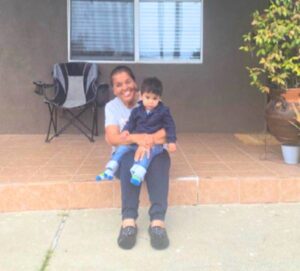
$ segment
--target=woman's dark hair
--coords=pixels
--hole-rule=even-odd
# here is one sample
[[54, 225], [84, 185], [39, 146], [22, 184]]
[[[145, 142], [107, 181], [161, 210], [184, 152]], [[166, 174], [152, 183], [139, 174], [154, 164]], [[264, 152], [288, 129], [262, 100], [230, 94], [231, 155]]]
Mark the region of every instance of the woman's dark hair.
[[146, 93], [144, 92], [151, 93], [152, 93], [161, 97], [162, 96], [163, 88], [162, 82], [157, 78], [155, 77], [148, 77], [143, 80], [141, 87], [141, 94]]
[[135, 82], [136, 80], [134, 74], [131, 69], [127, 66], [123, 65], [120, 65], [116, 67], [111, 71], [110, 78], [110, 82], [112, 87], [113, 85], [112, 79], [114, 75], [122, 72], [126, 72]]

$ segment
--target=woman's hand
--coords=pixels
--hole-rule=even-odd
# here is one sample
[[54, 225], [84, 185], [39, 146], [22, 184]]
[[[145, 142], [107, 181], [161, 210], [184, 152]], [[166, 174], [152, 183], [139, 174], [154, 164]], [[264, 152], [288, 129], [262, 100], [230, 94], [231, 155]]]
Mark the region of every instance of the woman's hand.
[[148, 159], [150, 156], [150, 148], [142, 145], [139, 145], [135, 153], [134, 159], [135, 161], [139, 161], [143, 159], [145, 156], [146, 155]]
[[154, 141], [154, 136], [151, 134], [145, 134], [145, 144], [144, 144], [147, 148], [151, 149], [155, 142]]
[[136, 149], [135, 158], [134, 156], [135, 161], [139, 161], [143, 159], [145, 156], [146, 155], [148, 159], [150, 156], [150, 150], [154, 144], [154, 138], [152, 134], [143, 134], [141, 138], [140, 139], [137, 150]]

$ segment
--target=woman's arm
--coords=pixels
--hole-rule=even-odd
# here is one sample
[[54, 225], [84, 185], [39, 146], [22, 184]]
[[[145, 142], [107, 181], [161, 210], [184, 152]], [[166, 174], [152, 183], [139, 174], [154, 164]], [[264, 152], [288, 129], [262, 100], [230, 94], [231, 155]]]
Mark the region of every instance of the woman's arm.
[[108, 143], [109, 144], [114, 146], [121, 145], [125, 145], [133, 143], [135, 143], [131, 141], [131, 136], [122, 137], [120, 131], [119, 126], [114, 125], [110, 125], [105, 128], [105, 138]]
[[165, 129], [161, 129], [156, 132], [157, 133], [152, 134], [153, 138], [154, 144], [162, 144], [166, 143], [166, 133]]
[[144, 134], [131, 134], [125, 138], [121, 136], [119, 126], [115, 125], [110, 125], [105, 128], [105, 138], [108, 143], [108, 144], [116, 146], [118, 145], [122, 145], [133, 144], [133, 143], [144, 146], [156, 144], [160, 144], [164, 143], [163, 138], [165, 136], [165, 132], [161, 131], [159, 131], [155, 133], [150, 135]]
[[115, 125], [110, 125], [105, 128], [105, 138], [108, 143], [108, 144], [116, 146], [116, 145], [133, 144], [133, 143], [147, 147], [151, 146], [150, 147], [154, 144], [164, 144], [166, 141], [166, 130], [162, 129], [152, 134], [131, 134], [125, 138], [121, 136], [119, 126]]
[[139, 145], [139, 146], [135, 154], [135, 160], [137, 161], [143, 159], [144, 156], [147, 155], [149, 156], [150, 152], [150, 148], [151, 148], [153, 144], [162, 144], [166, 142], [165, 137], [166, 139], [166, 133], [164, 129], [162, 129], [153, 134], [131, 134], [125, 138], [121, 136], [119, 126], [114, 125], [110, 125], [105, 128], [105, 138], [108, 143], [108, 144], [116, 146], [119, 145], [123, 145], [132, 144], [134, 143]]

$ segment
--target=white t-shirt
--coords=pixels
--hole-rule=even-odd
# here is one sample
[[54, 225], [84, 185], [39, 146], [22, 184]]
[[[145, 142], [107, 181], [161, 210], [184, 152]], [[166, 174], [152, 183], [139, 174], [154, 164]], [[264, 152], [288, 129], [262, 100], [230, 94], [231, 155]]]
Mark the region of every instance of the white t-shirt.
[[105, 105], [105, 127], [109, 126], [110, 125], [114, 125], [119, 126], [120, 130], [121, 131], [125, 125], [128, 120], [130, 115], [133, 108], [137, 106], [137, 105], [131, 108], [127, 108], [121, 100], [117, 97], [116, 97]]
[[[105, 105], [105, 127], [109, 126], [110, 125], [114, 125], [119, 126], [121, 132], [129, 118], [132, 110], [139, 105], [138, 104], [138, 103], [133, 107], [129, 109], [124, 104], [118, 97], [116, 97]], [[112, 151], [114, 151], [116, 147], [112, 147]], [[166, 148], [166, 144], [164, 144], [164, 148]]]

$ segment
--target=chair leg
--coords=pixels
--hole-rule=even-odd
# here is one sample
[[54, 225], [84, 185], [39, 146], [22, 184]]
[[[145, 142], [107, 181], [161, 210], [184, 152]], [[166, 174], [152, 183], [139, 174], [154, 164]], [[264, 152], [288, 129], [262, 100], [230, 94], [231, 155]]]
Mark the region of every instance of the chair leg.
[[57, 114], [58, 116], [57, 112], [58, 110], [59, 109], [55, 108], [55, 120], [54, 131], [56, 136], [58, 136], [57, 131], [57, 126], [58, 122], [56, 121], [58, 121]]
[[98, 131], [97, 120], [97, 106], [95, 102], [92, 107], [92, 115], [93, 113], [92, 124], [91, 137], [93, 140], [94, 135], [97, 136], [98, 136], [98, 132], [97, 129]]
[[76, 114], [75, 114], [71, 111], [67, 109], [65, 109], [65, 113], [69, 114], [69, 118], [68, 120], [69, 122], [64, 126], [60, 129], [59, 133], [63, 132], [65, 129], [71, 125], [72, 125], [76, 126], [74, 120], [78, 121], [86, 130], [91, 131], [91, 130], [86, 124], [81, 121], [80, 116], [88, 109], [86, 108], [80, 112]]
[[[94, 142], [93, 136], [94, 132], [92, 127], [92, 129], [82, 122], [79, 117], [89, 108], [87, 107], [77, 114], [78, 115], [74, 114], [71, 110], [67, 110], [66, 108], [65, 112], [69, 114], [70, 116], [69, 122], [62, 127], [57, 133], [57, 137], [59, 135], [71, 125], [75, 126], [78, 130], [82, 133], [92, 142]], [[76, 121], [82, 125], [87, 131], [91, 133], [91, 135], [87, 134], [87, 132], [82, 129], [75, 121]], [[94, 119], [94, 116], [93, 117]]]
[[[48, 104], [48, 106], [50, 114], [50, 120], [48, 128], [47, 136], [45, 141], [50, 142], [53, 138], [58, 136], [64, 131], [71, 125], [75, 126], [78, 130], [82, 133], [92, 142], [94, 142], [94, 135], [98, 135], [98, 127], [97, 123], [98, 119], [97, 115], [98, 113], [96, 104], [92, 104], [91, 106], [92, 112], [92, 128], [88, 127], [82, 120], [81, 122], [80, 116], [90, 107], [86, 107], [78, 113], [76, 114], [71, 111], [72, 110], [65, 109], [65, 112], [70, 115], [68, 116], [66, 115], [68, 122], [62, 127], [58, 130], [58, 122], [57, 113], [58, 109], [54, 105]], [[52, 126], [54, 131], [54, 135], [50, 136]], [[85, 127], [86, 131], [83, 129]], [[77, 125], [80, 124], [81, 126]]]
[[[54, 105], [47, 104], [48, 106], [50, 116], [50, 120], [49, 122], [47, 135], [45, 141], [45, 142], [49, 142], [56, 136], [57, 126], [57, 110]], [[53, 127], [54, 133], [54, 134], [51, 138], [50, 135], [51, 131], [51, 127]]]
[[98, 107], [96, 103], [95, 108], [95, 120], [94, 118], [95, 124], [95, 134], [94, 132], [95, 136], [97, 136], [99, 135], [98, 124]]

